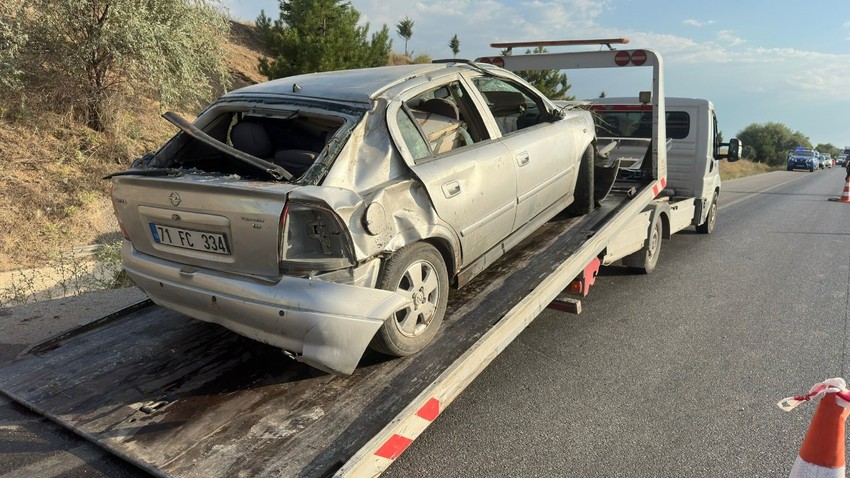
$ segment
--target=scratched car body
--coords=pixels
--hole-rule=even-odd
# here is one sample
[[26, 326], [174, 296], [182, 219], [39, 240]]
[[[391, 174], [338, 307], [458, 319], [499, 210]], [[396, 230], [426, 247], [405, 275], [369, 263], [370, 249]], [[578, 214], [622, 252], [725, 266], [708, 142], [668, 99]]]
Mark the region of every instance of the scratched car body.
[[440, 327], [450, 287], [460, 287], [515, 244], [574, 201], [579, 166], [593, 157], [594, 125], [587, 111], [562, 111], [519, 77], [493, 66], [464, 63], [434, 63], [302, 75], [251, 86], [223, 95], [190, 123], [173, 114], [163, 115], [182, 130], [156, 152], [137, 160], [129, 170], [111, 175], [113, 204], [124, 236], [123, 259], [127, 273], [156, 303], [203, 321], [218, 323], [242, 335], [281, 348], [293, 358], [336, 374], [351, 374], [368, 346], [392, 356], [411, 355], [426, 346]]

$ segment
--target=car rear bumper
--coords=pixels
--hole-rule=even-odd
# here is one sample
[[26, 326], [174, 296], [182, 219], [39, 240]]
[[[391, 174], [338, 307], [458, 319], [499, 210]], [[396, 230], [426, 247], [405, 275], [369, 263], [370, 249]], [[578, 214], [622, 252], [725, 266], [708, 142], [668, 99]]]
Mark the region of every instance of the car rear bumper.
[[126, 240], [122, 252], [126, 273], [155, 303], [203, 321], [219, 324], [246, 337], [278, 347], [294, 354], [296, 359], [327, 372], [338, 374], [352, 374], [369, 343], [386, 318], [405, 304], [407, 299], [394, 292], [317, 280], [285, 276], [275, 283], [186, 266], [138, 252]]

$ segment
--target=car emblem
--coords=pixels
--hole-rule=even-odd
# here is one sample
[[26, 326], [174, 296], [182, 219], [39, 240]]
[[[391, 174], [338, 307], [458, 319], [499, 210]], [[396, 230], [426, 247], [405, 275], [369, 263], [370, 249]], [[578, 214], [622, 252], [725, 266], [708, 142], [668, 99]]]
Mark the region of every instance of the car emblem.
[[181, 203], [181, 199], [178, 193], [176, 192], [172, 192], [169, 197], [172, 205], [176, 207], [177, 206]]

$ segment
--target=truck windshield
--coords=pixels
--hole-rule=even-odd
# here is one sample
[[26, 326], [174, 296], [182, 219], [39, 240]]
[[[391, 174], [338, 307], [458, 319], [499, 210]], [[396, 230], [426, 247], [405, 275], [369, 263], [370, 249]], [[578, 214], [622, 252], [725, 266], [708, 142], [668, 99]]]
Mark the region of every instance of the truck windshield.
[[[651, 138], [652, 130], [652, 114], [651, 109], [631, 110], [622, 111], [605, 106], [601, 108], [592, 108], [594, 120], [596, 124], [597, 135], [601, 137], [642, 138]], [[687, 112], [679, 111], [668, 111], [666, 117], [667, 138], [683, 139], [688, 136], [690, 128], [690, 117]]]

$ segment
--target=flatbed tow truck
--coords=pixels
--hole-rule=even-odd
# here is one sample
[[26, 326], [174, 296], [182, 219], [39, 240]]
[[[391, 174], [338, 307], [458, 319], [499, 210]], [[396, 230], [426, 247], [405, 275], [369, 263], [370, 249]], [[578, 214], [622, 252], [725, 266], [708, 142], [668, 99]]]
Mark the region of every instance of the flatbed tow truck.
[[[245, 338], [216, 325], [198, 321], [144, 301], [31, 347], [14, 361], [0, 368], [0, 391], [8, 397], [156, 476], [376, 476], [385, 470], [546, 306], [579, 313], [581, 295], [586, 295], [599, 267], [627, 257], [629, 265], [650, 270], [660, 251], [661, 234], [669, 236], [676, 211], [661, 193], [666, 183], [666, 147], [665, 123], [662, 57], [652, 50], [612, 50], [604, 51], [505, 56], [481, 59], [514, 70], [585, 68], [649, 68], [652, 72], [653, 133], [648, 152], [647, 178], [618, 181], [592, 212], [580, 217], [558, 216], [450, 297], [443, 327], [431, 345], [415, 356], [393, 359], [367, 353], [352, 376], [332, 376], [295, 361], [282, 360], [279, 350]], [[597, 44], [626, 43], [622, 39], [592, 41]]]

